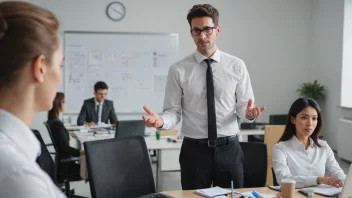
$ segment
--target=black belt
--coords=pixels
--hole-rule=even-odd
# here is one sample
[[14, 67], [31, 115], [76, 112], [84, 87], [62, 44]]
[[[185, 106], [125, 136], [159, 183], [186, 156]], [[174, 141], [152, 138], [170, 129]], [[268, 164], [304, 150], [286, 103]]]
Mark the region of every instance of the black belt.
[[234, 141], [237, 140], [237, 136], [236, 135], [234, 136], [218, 137], [215, 142], [215, 146], [213, 146], [209, 144], [209, 140], [207, 139], [195, 139], [187, 137], [184, 137], [184, 139], [194, 142], [202, 144], [206, 144], [210, 147], [214, 147], [224, 145], [230, 144], [229, 143]]

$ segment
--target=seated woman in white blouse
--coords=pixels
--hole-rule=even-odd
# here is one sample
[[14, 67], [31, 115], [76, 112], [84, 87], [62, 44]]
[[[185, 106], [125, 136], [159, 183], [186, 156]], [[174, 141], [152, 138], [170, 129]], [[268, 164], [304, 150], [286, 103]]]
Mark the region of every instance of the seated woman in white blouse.
[[[343, 186], [342, 180], [346, 179], [346, 176], [334, 157], [334, 154], [332, 150], [325, 141], [317, 139], [319, 135], [322, 125], [322, 120], [320, 107], [313, 99], [307, 98], [298, 98], [292, 105], [289, 111], [287, 124], [284, 132], [278, 143], [273, 147], [273, 166], [277, 181], [280, 185], [282, 179], [292, 179], [296, 181], [296, 188], [300, 188], [310, 186], [321, 184], [325, 184], [337, 187]], [[326, 172], [329, 177], [323, 177]]]

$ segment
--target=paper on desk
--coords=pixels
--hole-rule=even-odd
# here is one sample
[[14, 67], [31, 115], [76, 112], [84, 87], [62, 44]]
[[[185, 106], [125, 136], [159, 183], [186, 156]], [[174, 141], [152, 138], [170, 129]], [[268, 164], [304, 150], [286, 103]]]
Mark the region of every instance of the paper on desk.
[[194, 191], [195, 193], [205, 197], [214, 197], [219, 196], [230, 193], [232, 192], [226, 189], [224, 189], [220, 187], [217, 186], [215, 187], [203, 189], [199, 189]]
[[88, 128], [92, 129], [107, 128], [109, 128], [113, 126], [111, 124], [99, 123], [98, 125], [92, 126]]
[[[276, 195], [274, 194], [265, 194], [259, 193], [261, 197], [262, 196], [264, 198], [276, 198]], [[254, 194], [253, 196], [252, 192], [245, 192], [241, 193], [241, 194], [246, 197], [250, 197], [254, 198]]]

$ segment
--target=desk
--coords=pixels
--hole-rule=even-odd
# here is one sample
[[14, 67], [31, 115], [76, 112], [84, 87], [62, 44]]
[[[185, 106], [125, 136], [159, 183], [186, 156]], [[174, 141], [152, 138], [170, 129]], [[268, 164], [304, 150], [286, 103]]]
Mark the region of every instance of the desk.
[[[162, 192], [162, 193], [178, 198], [200, 198], [203, 197], [194, 193], [194, 190], [187, 190], [183, 191], [182, 190], [178, 191], [166, 191]], [[260, 193], [267, 194], [276, 194], [279, 192], [270, 189], [266, 187], [261, 187], [263, 188], [248, 188], [236, 189], [236, 191], [241, 192], [246, 192], [255, 190], [256, 191]], [[294, 196], [296, 198], [306, 198], [306, 196], [299, 194], [301, 193], [296, 192]], [[317, 198], [322, 198], [325, 196], [316, 195], [316, 194], [312, 197]], [[232, 195], [228, 196], [231, 197], [231, 196]]]

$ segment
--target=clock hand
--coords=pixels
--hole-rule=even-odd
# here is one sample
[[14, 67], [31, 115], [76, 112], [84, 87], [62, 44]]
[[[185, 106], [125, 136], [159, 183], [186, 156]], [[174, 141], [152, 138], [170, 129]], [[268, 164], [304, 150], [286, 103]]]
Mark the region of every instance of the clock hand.
[[123, 15], [121, 12], [113, 8], [111, 9], [121, 15]]

